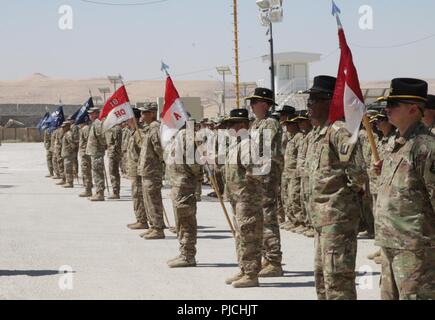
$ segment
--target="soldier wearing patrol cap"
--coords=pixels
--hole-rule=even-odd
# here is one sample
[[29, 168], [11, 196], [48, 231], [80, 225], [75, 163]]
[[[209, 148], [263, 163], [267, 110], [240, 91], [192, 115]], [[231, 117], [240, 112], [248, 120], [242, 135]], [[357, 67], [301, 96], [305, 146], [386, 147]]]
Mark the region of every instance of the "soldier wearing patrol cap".
[[427, 102], [424, 113], [424, 116], [422, 120], [426, 127], [430, 130], [432, 134], [435, 134], [435, 95], [428, 94], [427, 98]]
[[397, 128], [396, 134], [390, 139], [383, 159], [374, 166], [380, 175], [375, 219], [376, 231], [375, 244], [381, 247], [382, 259], [381, 299], [435, 299], [435, 204], [434, 200], [435, 182], [435, 142], [434, 137], [421, 121], [426, 107], [428, 83], [419, 79], [405, 78], [392, 79], [390, 95], [378, 100], [387, 102], [386, 110], [389, 122]]
[[75, 147], [75, 143], [72, 131], [71, 130], [72, 121], [68, 120], [62, 123], [61, 127], [64, 133], [62, 139], [62, 146], [61, 155], [64, 162], [64, 170], [65, 184], [61, 186], [65, 188], [73, 188], [74, 170], [73, 165], [74, 167]]
[[100, 111], [98, 107], [94, 107], [89, 110], [89, 116], [92, 122], [88, 138], [86, 149], [86, 154], [91, 157], [92, 173], [94, 181], [94, 185], [96, 189], [96, 193], [88, 199], [91, 201], [104, 201], [105, 179], [105, 169], [104, 158], [106, 147], [106, 140], [102, 130], [102, 122], [98, 118], [99, 113]]
[[[92, 177], [92, 166], [91, 157], [88, 155], [86, 153], [87, 144], [89, 136], [91, 124], [89, 120], [87, 122], [80, 124], [79, 144], [79, 148], [80, 166], [84, 186], [85, 190], [79, 194], [79, 197], [92, 197], [92, 190], [93, 186]], [[89, 109], [87, 113], [90, 113]]]
[[139, 156], [138, 173], [142, 178], [142, 192], [144, 199], [144, 203], [149, 220], [150, 228], [143, 236], [143, 239], [165, 239], [164, 228], [162, 194], [161, 194], [163, 174], [163, 149], [161, 145], [160, 132], [160, 123], [157, 119], [157, 114], [158, 108], [157, 103], [149, 103], [142, 108], [141, 111], [146, 126], [143, 132], [141, 151]]
[[365, 171], [359, 164], [362, 158], [360, 146], [347, 144], [352, 135], [345, 128], [343, 122], [328, 123], [329, 110], [335, 88], [336, 78], [329, 76], [319, 76], [314, 79], [313, 87], [305, 92], [309, 94], [308, 105], [308, 112], [315, 129], [308, 148], [305, 165], [309, 178], [309, 212], [315, 232], [315, 263], [314, 270], [317, 295], [319, 300], [356, 299], [355, 276], [355, 266], [357, 243], [357, 234], [361, 208], [358, 200], [364, 183]]
[[282, 138], [282, 129], [278, 121], [267, 117], [267, 113], [272, 106], [276, 105], [273, 92], [269, 89], [265, 88], [256, 88], [254, 94], [245, 100], [250, 100], [251, 108], [256, 118], [252, 124], [250, 131], [252, 139], [259, 147], [260, 158], [264, 156], [263, 141], [266, 133], [270, 134], [271, 144], [271, 159], [265, 159], [264, 166], [264, 173], [261, 178], [261, 192], [258, 197], [261, 197], [264, 221], [263, 248], [263, 259], [262, 268], [259, 273], [259, 277], [279, 277], [283, 275], [282, 264], [281, 239], [277, 211], [277, 201], [279, 190], [280, 179], [283, 167]]

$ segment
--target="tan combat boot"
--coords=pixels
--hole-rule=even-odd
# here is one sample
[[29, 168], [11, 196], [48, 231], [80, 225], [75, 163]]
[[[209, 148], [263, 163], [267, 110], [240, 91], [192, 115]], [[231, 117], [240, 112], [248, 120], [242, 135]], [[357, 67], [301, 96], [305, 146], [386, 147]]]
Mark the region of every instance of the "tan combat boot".
[[367, 258], [370, 260], [374, 260], [377, 257], [381, 255], [381, 251], [379, 250], [375, 252], [368, 255], [367, 254]]
[[225, 281], [226, 284], [230, 285], [234, 282], [240, 280], [244, 275], [241, 271], [240, 272], [236, 274], [231, 277], [227, 278]]
[[112, 195], [107, 198], [110, 200], [119, 200], [120, 198], [120, 194], [118, 193], [113, 193]]
[[309, 238], [314, 238], [315, 234], [314, 230], [310, 228], [311, 229], [309, 229], [303, 233], [303, 235]]
[[57, 185], [61, 186], [67, 183], [66, 182], [65, 180], [61, 180], [61, 181], [55, 183], [55, 185]]
[[90, 190], [86, 190], [78, 195], [80, 196], [78, 197], [92, 197], [92, 191]]
[[232, 285], [235, 288], [241, 288], [258, 287], [259, 285], [258, 277], [256, 276], [247, 275], [243, 275], [243, 277], [238, 280], [233, 282]]
[[147, 223], [143, 223], [137, 222], [136, 223], [128, 225], [127, 226], [129, 229], [134, 230], [139, 230], [148, 229], [149, 227]]
[[149, 240], [165, 239], [165, 235], [163, 230], [159, 229], [151, 228], [150, 231], [145, 234], [143, 238]]
[[196, 267], [196, 262], [194, 258], [188, 259], [183, 256], [182, 256], [177, 257], [177, 258], [169, 260], [167, 263], [170, 268], [179, 268], [192, 267]]
[[64, 188], [73, 188], [74, 187], [73, 183], [69, 183], [67, 182], [63, 185], [61, 186]]
[[377, 264], [382, 264], [382, 256], [380, 255], [378, 256], [377, 256], [372, 260]]
[[104, 192], [97, 192], [96, 194], [89, 198], [88, 199], [93, 202], [104, 201], [105, 201], [104, 194]]
[[45, 176], [45, 178], [49, 178], [53, 177], [53, 174], [49, 174]]
[[258, 277], [279, 277], [283, 276], [283, 270], [281, 264], [278, 264], [280, 265], [267, 261], [262, 265], [262, 268], [258, 275]]

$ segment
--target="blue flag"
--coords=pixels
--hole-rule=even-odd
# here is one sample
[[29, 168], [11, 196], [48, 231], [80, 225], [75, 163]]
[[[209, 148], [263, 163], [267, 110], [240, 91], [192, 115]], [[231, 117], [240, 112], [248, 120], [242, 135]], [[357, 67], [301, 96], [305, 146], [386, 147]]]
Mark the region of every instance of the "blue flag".
[[92, 97], [88, 99], [86, 103], [75, 112], [71, 117], [71, 118], [75, 123], [77, 125], [88, 122], [89, 120], [88, 110], [94, 107], [93, 101]]
[[49, 133], [51, 133], [56, 129], [60, 127], [61, 125], [65, 120], [63, 109], [63, 106], [59, 106], [50, 116], [50, 118], [48, 122], [48, 127]]
[[36, 127], [37, 127], [40, 132], [46, 129], [47, 127], [47, 120], [49, 119], [50, 115], [47, 111], [45, 114], [38, 123]]

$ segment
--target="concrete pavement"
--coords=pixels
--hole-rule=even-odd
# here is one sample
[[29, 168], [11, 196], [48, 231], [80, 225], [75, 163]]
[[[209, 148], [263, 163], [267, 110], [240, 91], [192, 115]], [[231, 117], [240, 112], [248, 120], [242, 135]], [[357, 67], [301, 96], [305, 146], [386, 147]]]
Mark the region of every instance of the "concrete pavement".
[[[272, 299], [316, 299], [313, 272], [313, 240], [282, 230], [282, 242], [284, 277], [272, 279], [261, 279], [261, 287], [250, 289], [235, 289], [224, 283], [225, 278], [238, 272], [234, 243], [219, 205], [215, 200], [204, 197], [202, 202], [198, 203], [198, 267], [186, 269], [169, 269], [165, 261], [178, 255], [178, 240], [166, 229], [166, 240], [148, 241], [139, 238], [140, 231], [130, 231], [125, 225], [134, 221], [129, 180], [122, 180], [121, 201], [109, 201], [94, 203], [77, 196], [83, 189], [81, 185], [71, 189], [64, 189], [54, 184], [54, 180], [46, 178], [45, 150], [42, 144], [3, 144], [0, 148], [0, 299], [219, 299]], [[358, 245], [357, 269], [359, 273], [358, 299], [379, 299], [379, 266], [366, 259], [366, 255], [376, 250], [372, 240], [359, 240]], [[171, 203], [169, 199], [169, 189], [163, 189], [164, 204], [172, 225], [174, 224]], [[60, 274], [59, 269], [72, 271]], [[204, 188], [203, 195], [211, 191]]]

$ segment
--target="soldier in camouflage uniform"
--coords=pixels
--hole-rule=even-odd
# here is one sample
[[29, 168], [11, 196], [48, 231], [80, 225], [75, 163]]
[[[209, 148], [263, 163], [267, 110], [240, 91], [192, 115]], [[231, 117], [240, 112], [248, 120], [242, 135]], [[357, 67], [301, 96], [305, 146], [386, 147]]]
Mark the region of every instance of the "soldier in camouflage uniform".
[[[377, 110], [377, 113], [370, 115], [370, 121], [382, 135], [377, 144], [377, 149], [381, 160], [385, 157], [386, 148], [390, 139], [395, 133], [395, 128], [389, 121], [385, 109]], [[372, 159], [370, 164], [370, 168], [368, 171], [370, 179], [370, 189], [373, 199], [373, 213], [375, 216], [376, 201], [377, 203], [378, 188], [379, 180], [373, 166], [374, 164], [374, 159]], [[373, 260], [378, 264], [382, 263], [381, 262], [381, 251], [379, 250], [374, 253], [368, 255], [368, 259]]]
[[300, 191], [299, 195], [300, 199], [300, 208], [297, 208], [295, 215], [299, 224], [304, 226], [307, 230], [303, 232], [303, 235], [308, 237], [313, 238], [315, 234], [307, 209], [307, 204], [309, 195], [308, 184], [308, 180], [309, 176], [306, 174], [305, 165], [306, 154], [312, 133], [312, 126], [308, 116], [308, 112], [305, 110], [299, 112], [296, 119], [299, 129], [303, 136], [300, 140], [297, 149], [298, 149], [296, 163], [296, 178], [300, 183]]
[[121, 151], [122, 149], [121, 169], [121, 173], [124, 177], [128, 177], [127, 168], [127, 148], [130, 136], [131, 136], [131, 130], [127, 124], [128, 123], [123, 123], [122, 125], [121, 123], [122, 133], [122, 146]]
[[283, 194], [282, 198], [284, 202], [284, 206], [289, 223], [284, 226], [284, 230], [290, 230], [300, 226], [295, 215], [295, 210], [299, 200], [300, 200], [300, 183], [296, 178], [296, 167], [298, 147], [299, 142], [303, 135], [299, 130], [296, 120], [297, 115], [295, 114], [280, 123], [286, 126], [287, 136], [289, 140], [286, 146], [284, 158], [284, 163], [283, 176], [285, 179], [286, 186], [282, 186], [282, 191], [285, 190], [288, 194]]
[[[168, 266], [172, 268], [183, 267], [192, 267], [196, 266], [196, 262], [197, 222], [196, 215], [197, 209], [195, 193], [196, 188], [201, 172], [201, 166], [194, 161], [186, 161], [186, 150], [187, 146], [186, 141], [194, 141], [194, 129], [189, 127], [180, 130], [167, 147], [168, 152], [165, 151], [166, 159], [166, 168], [171, 178], [171, 182], [172, 190], [171, 195], [175, 216], [178, 239], [180, 244], [180, 255], [177, 257], [168, 261]], [[186, 124], [189, 126], [193, 124]]]
[[105, 179], [105, 171], [104, 156], [106, 148], [106, 140], [104, 135], [102, 131], [102, 122], [98, 119], [99, 111], [98, 107], [94, 107], [89, 110], [89, 116], [92, 122], [92, 124], [90, 128], [86, 150], [86, 155], [89, 155], [91, 158], [92, 170], [92, 174], [94, 181], [94, 185], [96, 189], [96, 193], [88, 199], [91, 201], [104, 201]]
[[79, 197], [92, 197], [92, 190], [93, 186], [92, 179], [92, 164], [91, 157], [86, 154], [86, 150], [90, 131], [91, 123], [88, 122], [80, 124], [79, 141], [79, 148], [80, 164], [83, 182], [85, 191], [79, 194]]
[[[278, 201], [277, 199], [278, 206], [277, 211], [281, 229], [287, 230], [293, 226], [290, 220], [285, 221], [285, 217], [287, 216], [288, 212], [288, 192], [289, 178], [287, 174], [286, 170], [283, 170], [280, 187], [280, 191], [278, 194]], [[280, 123], [292, 117], [296, 112], [295, 108], [290, 106], [284, 105], [282, 109], [279, 112], [280, 117], [279, 119]], [[286, 126], [283, 126], [282, 143], [282, 151], [284, 155], [288, 144], [291, 140], [293, 136], [288, 132]]]
[[226, 186], [228, 190], [228, 194], [235, 218], [236, 240], [236, 250], [240, 272], [234, 276], [227, 279], [225, 283], [232, 284], [234, 288], [259, 287], [258, 274], [261, 268], [263, 228], [263, 219], [261, 205], [261, 201], [258, 195], [261, 191], [260, 185], [261, 181], [254, 171], [254, 162], [251, 158], [250, 154], [251, 140], [248, 133], [249, 127], [249, 115], [247, 109], [235, 109], [230, 112], [230, 116], [226, 120], [229, 125], [230, 132], [234, 135], [231, 139], [225, 167], [226, 177]]
[[[144, 119], [142, 118], [140, 108], [135, 110], [135, 116], [139, 123], [136, 128], [133, 122], [129, 122], [129, 134], [124, 134], [122, 138], [128, 139], [127, 152], [127, 163], [126, 167], [128, 176], [131, 182], [131, 186], [133, 202], [133, 207], [136, 219], [136, 223], [129, 224], [126, 226], [130, 229], [135, 230], [147, 229], [149, 228], [147, 215], [145, 207], [142, 189], [142, 178], [138, 173], [138, 165], [140, 160], [141, 148], [144, 139], [143, 134], [144, 127], [142, 124]], [[147, 233], [144, 233], [139, 236], [143, 237]]]
[[355, 265], [357, 246], [357, 234], [361, 208], [358, 198], [363, 186], [365, 169], [358, 164], [362, 162], [361, 149], [359, 145], [349, 145], [350, 134], [344, 127], [344, 123], [339, 121], [332, 124], [328, 123], [329, 109], [335, 86], [336, 78], [327, 76], [319, 76], [314, 79], [313, 87], [306, 92], [310, 94], [308, 101], [308, 110], [311, 121], [316, 126], [311, 142], [308, 147], [306, 158], [306, 167], [309, 177], [309, 211], [315, 232], [315, 262], [314, 271], [317, 295], [319, 300], [356, 299], [355, 276]]
[[53, 162], [52, 157], [53, 159], [53, 153], [51, 150], [51, 135], [48, 130], [47, 128], [45, 131], [44, 129], [44, 146], [46, 150], [46, 154], [47, 166], [49, 173], [46, 177], [48, 178], [53, 177], [54, 173]]
[[435, 167], [435, 142], [434, 137], [431, 133], [421, 122], [422, 117], [426, 103], [428, 86], [427, 82], [417, 79], [399, 78], [392, 80], [390, 93], [389, 97], [382, 97], [380, 101], [387, 101], [386, 109], [390, 123], [397, 127], [396, 135], [390, 138], [383, 160], [375, 164], [376, 171], [380, 174], [378, 196], [376, 207], [376, 236], [375, 244], [381, 247], [382, 258], [381, 298], [386, 300], [399, 299], [435, 299], [435, 215], [434, 211]]
[[52, 178], [55, 179], [60, 179], [60, 173], [56, 156], [55, 149], [57, 131], [55, 130], [51, 132], [50, 149], [50, 150], [52, 154], [52, 162], [53, 170], [54, 174]]
[[65, 184], [62, 186], [65, 188], [73, 188], [74, 172], [73, 165], [75, 153], [75, 144], [73, 134], [71, 130], [71, 126], [72, 122], [67, 120], [68, 121], [64, 121], [61, 127], [64, 132], [62, 140], [62, 148], [61, 155], [64, 162], [64, 168]]
[[74, 123], [74, 120], [70, 118], [71, 123], [72, 123], [71, 127], [71, 131], [73, 140], [73, 168], [74, 178], [78, 179], [79, 169], [78, 155], [79, 149], [80, 131], [80, 127]]
[[56, 185], [64, 185], [65, 183], [64, 166], [64, 162], [61, 154], [62, 152], [62, 144], [64, 132], [64, 130], [60, 127], [55, 130], [55, 141], [54, 148], [55, 158], [56, 160], [59, 173], [59, 179], [61, 179], [61, 181], [56, 183]]
[[122, 130], [120, 126], [116, 125], [110, 129], [105, 132], [105, 138], [106, 138], [109, 173], [113, 194], [107, 198], [109, 199], [120, 199], [120, 184], [121, 182], [119, 168], [122, 155]]
[[432, 95], [428, 94], [428, 99], [425, 110], [423, 119], [422, 120], [426, 127], [430, 130], [432, 134], [435, 134], [435, 95]]
[[262, 199], [262, 205], [264, 221], [263, 248], [263, 260], [262, 269], [259, 273], [259, 277], [279, 277], [283, 275], [281, 263], [282, 259], [280, 231], [277, 214], [277, 201], [283, 165], [282, 142], [282, 130], [278, 121], [274, 119], [266, 117], [268, 110], [275, 104], [273, 91], [265, 88], [256, 88], [253, 96], [246, 98], [250, 103], [256, 118], [252, 124], [250, 131], [252, 138], [259, 147], [260, 157], [264, 156], [264, 138], [269, 132], [271, 141], [271, 155], [271, 159], [266, 159], [265, 166], [268, 170], [261, 178], [261, 182], [262, 191], [259, 195]]
[[144, 198], [144, 202], [150, 224], [150, 228], [143, 238], [148, 240], [165, 238], [164, 229], [163, 205], [161, 192], [163, 175], [163, 151], [160, 139], [160, 122], [157, 121], [157, 111], [158, 107], [156, 103], [150, 103], [141, 109], [143, 115], [146, 128], [143, 132], [143, 136], [140, 157], [139, 155], [138, 173], [142, 178], [142, 193]]

